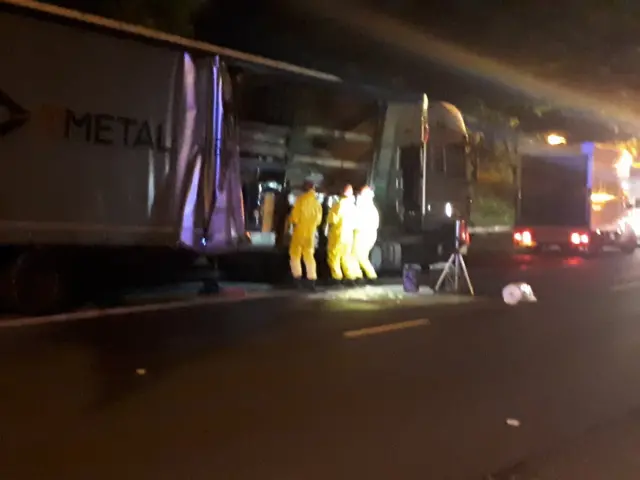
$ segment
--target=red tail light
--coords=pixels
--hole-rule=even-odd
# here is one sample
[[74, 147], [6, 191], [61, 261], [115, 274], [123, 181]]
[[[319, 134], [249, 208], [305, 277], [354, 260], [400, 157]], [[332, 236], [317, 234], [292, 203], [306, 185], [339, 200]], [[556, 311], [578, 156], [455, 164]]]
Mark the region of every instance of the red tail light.
[[531, 246], [533, 243], [533, 236], [529, 230], [525, 230], [523, 231], [518, 231], [514, 232], [513, 237], [514, 242], [520, 245], [527, 246]]
[[468, 226], [466, 222], [464, 221], [460, 221], [458, 234], [458, 238], [461, 245], [466, 245], [470, 244], [470, 238]]
[[589, 237], [586, 233], [580, 232], [572, 232], [570, 238], [571, 243], [578, 246], [581, 245], [588, 245], [590, 240]]

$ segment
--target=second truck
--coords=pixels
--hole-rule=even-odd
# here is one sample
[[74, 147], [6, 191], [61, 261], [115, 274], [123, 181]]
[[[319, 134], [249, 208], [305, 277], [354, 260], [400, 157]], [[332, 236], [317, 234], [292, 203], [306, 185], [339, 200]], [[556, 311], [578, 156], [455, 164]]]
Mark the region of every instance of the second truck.
[[597, 253], [606, 247], [615, 247], [626, 253], [633, 253], [637, 244], [636, 234], [631, 221], [631, 205], [628, 191], [631, 165], [634, 159], [627, 150], [615, 146], [588, 142], [571, 145], [549, 145], [539, 141], [521, 147], [521, 161], [519, 176], [520, 189], [517, 200], [516, 221], [513, 237], [516, 248], [526, 251], [538, 251], [549, 248], [559, 248], [568, 252]]

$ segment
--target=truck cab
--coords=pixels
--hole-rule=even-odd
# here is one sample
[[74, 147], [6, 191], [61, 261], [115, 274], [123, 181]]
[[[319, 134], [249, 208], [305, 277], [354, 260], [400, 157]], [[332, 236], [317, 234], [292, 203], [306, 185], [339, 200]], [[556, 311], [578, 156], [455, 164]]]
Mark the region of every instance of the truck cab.
[[[369, 91], [359, 86], [318, 84], [286, 76], [252, 72], [246, 69], [237, 76], [238, 114], [240, 121], [240, 146], [244, 197], [249, 231], [255, 248], [286, 248], [287, 238], [286, 211], [291, 207], [305, 178], [313, 175], [319, 182], [318, 195], [326, 211], [347, 182], [356, 188], [368, 184], [375, 188], [376, 203], [381, 214], [379, 241], [372, 254], [375, 266], [387, 270], [399, 270], [406, 261], [425, 265], [442, 259], [450, 251], [444, 245], [454, 240], [446, 238], [448, 225], [453, 233], [456, 218], [468, 219], [470, 207], [470, 171], [466, 146], [467, 133], [460, 112], [453, 105], [437, 102], [430, 105], [426, 95], [403, 96]], [[324, 231], [319, 231], [320, 247]]]

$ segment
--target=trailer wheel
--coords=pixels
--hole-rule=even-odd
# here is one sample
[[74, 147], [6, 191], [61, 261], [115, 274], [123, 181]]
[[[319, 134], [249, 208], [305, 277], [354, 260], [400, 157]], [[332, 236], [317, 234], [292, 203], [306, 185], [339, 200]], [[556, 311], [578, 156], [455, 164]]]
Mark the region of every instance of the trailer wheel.
[[634, 253], [637, 247], [638, 243], [637, 236], [635, 232], [631, 228], [627, 228], [624, 233], [620, 241], [620, 251], [624, 254], [630, 255]]
[[398, 242], [386, 241], [380, 241], [374, 245], [370, 254], [370, 259], [374, 267], [377, 271], [400, 272], [402, 269], [402, 247]]
[[637, 246], [636, 242], [626, 242], [622, 244], [620, 248], [621, 252], [625, 254], [630, 255], [634, 253], [637, 247]]
[[602, 240], [598, 237], [593, 238], [586, 251], [586, 256], [591, 257], [589, 258], [594, 258], [598, 257], [603, 254], [604, 250], [604, 246]]
[[9, 300], [11, 309], [22, 314], [39, 315], [58, 312], [66, 306], [69, 299], [68, 278], [62, 271], [55, 257], [45, 252], [34, 250], [19, 255], [11, 265], [8, 272], [9, 276]]
[[586, 254], [585, 256], [589, 258], [594, 258], [600, 257], [603, 253], [603, 247], [600, 245], [593, 245], [588, 248], [585, 253]]
[[381, 269], [383, 262], [383, 254], [382, 249], [378, 243], [372, 249], [370, 253], [370, 260], [377, 272]]

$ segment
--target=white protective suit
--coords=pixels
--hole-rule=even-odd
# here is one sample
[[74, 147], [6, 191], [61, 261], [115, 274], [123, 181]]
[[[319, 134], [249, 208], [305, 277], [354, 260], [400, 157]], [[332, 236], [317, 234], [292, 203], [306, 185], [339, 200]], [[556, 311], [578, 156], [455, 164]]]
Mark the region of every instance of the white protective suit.
[[353, 255], [364, 275], [369, 279], [377, 279], [377, 274], [370, 260], [370, 253], [376, 242], [380, 219], [379, 213], [374, 203], [374, 192], [368, 187], [364, 187], [358, 197], [356, 205], [356, 216], [357, 222], [354, 236]]

